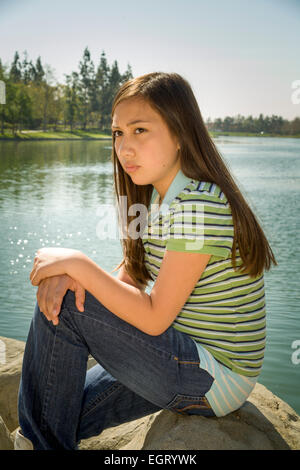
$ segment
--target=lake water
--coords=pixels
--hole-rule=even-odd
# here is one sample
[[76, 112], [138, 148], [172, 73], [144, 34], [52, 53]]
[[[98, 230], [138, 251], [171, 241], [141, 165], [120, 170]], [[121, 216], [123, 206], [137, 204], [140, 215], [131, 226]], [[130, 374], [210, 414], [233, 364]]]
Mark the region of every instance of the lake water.
[[[89, 256], [109, 273], [122, 259], [121, 245], [117, 235], [100, 239], [101, 229], [112, 220], [108, 207], [114, 204], [112, 164], [110, 160], [110, 141], [34, 142], [0, 142], [0, 335], [22, 340], [26, 340], [35, 303], [37, 288], [32, 286], [29, 279], [35, 251], [42, 246], [60, 246], [79, 249]], [[300, 232], [299, 228], [300, 208], [300, 139], [252, 137], [220, 137], [214, 140], [262, 226], [274, 252], [278, 265], [265, 274], [268, 339], [263, 369], [258, 381], [288, 403], [300, 414], [300, 315], [299, 262]]]

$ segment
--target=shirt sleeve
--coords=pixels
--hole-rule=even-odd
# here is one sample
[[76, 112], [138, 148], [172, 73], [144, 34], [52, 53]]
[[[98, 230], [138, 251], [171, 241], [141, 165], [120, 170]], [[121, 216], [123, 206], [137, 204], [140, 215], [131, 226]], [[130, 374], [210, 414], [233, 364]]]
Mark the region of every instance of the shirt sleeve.
[[233, 243], [234, 229], [231, 208], [226, 196], [222, 192], [222, 197], [199, 192], [195, 195], [187, 195], [179, 202], [170, 209], [170, 222], [166, 247], [167, 250], [184, 252], [209, 254], [226, 259], [231, 256], [231, 251]]

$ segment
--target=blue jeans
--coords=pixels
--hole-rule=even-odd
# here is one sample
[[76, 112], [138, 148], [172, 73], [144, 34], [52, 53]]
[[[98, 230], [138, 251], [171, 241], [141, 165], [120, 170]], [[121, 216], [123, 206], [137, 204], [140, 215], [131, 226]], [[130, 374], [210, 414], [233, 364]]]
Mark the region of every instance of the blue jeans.
[[[148, 335], [122, 320], [107, 309], [93, 296], [86, 290], [85, 309], [83, 313], [76, 309], [74, 291], [68, 290], [63, 300], [57, 327], [50, 323], [36, 305], [25, 348], [18, 400], [19, 423], [25, 437], [31, 440], [36, 450], [47, 449], [77, 449], [80, 440], [100, 434], [104, 429], [137, 419], [162, 409], [167, 409], [176, 413], [215, 416], [205, 396], [214, 381], [213, 377], [199, 366], [199, 359], [197, 349], [192, 339], [187, 335], [176, 330], [172, 326], [159, 336]], [[98, 364], [87, 371], [88, 354], [94, 357]]]

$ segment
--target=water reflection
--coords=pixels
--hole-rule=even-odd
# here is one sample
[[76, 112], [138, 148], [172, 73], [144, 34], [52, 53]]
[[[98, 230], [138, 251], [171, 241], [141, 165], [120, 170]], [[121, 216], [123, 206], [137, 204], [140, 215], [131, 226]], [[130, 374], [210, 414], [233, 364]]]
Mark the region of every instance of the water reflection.
[[112, 167], [110, 160], [111, 150], [106, 143], [85, 141], [77, 142], [50, 142], [0, 142], [0, 175], [0, 205], [8, 201], [22, 204], [25, 200], [34, 204], [35, 200], [45, 201], [52, 199], [66, 197], [69, 203], [70, 199], [77, 204], [85, 204], [89, 202], [91, 192], [102, 202], [104, 193], [111, 187]]

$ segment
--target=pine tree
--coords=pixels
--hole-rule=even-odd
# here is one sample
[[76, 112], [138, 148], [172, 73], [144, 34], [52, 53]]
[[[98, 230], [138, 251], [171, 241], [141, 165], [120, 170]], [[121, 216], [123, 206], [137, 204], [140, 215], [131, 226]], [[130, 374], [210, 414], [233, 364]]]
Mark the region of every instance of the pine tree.
[[29, 95], [28, 96], [26, 85], [22, 84], [21, 83], [18, 87], [16, 95], [17, 111], [17, 122], [19, 125], [19, 131], [21, 131], [24, 126], [30, 126], [32, 118], [32, 110], [31, 101]]
[[24, 84], [27, 85], [32, 79], [32, 62], [29, 62], [28, 58], [28, 54], [26, 50], [23, 52], [24, 57], [23, 61], [21, 65], [22, 69], [22, 79]]
[[79, 76], [77, 72], [72, 72], [72, 75], [66, 75], [66, 82], [67, 84], [65, 90], [66, 101], [65, 118], [70, 127], [71, 132], [73, 132], [73, 129], [76, 124], [76, 121], [78, 113], [78, 96], [79, 80]]
[[37, 59], [35, 67], [33, 67], [33, 81], [38, 84], [40, 84], [44, 79], [45, 73], [44, 69], [42, 65], [40, 55]]
[[9, 75], [9, 79], [14, 83], [17, 83], [21, 81], [22, 77], [21, 64], [19, 54], [16, 50], [14, 57], [13, 63], [12, 63]]
[[106, 115], [107, 109], [107, 104], [106, 104], [109, 100], [110, 90], [109, 86], [110, 68], [107, 62], [106, 56], [104, 51], [102, 51], [99, 65], [97, 69], [96, 76], [96, 80], [97, 98], [98, 108], [100, 115], [99, 126], [102, 131], [104, 129], [105, 123], [107, 119]]
[[79, 64], [79, 77], [80, 81], [79, 96], [81, 116], [82, 128], [86, 130], [86, 128], [91, 110], [91, 101], [94, 90], [95, 72], [94, 67], [88, 47], [86, 47], [84, 51], [82, 60]]
[[122, 75], [120, 74], [118, 64], [115, 59], [111, 68], [109, 75], [109, 81], [107, 87], [105, 98], [102, 104], [102, 110], [103, 114], [102, 119], [102, 128], [108, 128], [110, 125], [110, 118], [113, 100], [115, 95], [120, 87], [122, 83]]
[[122, 74], [121, 82], [124, 83], [133, 78], [132, 69], [129, 63], [127, 65], [127, 69], [123, 75]]

